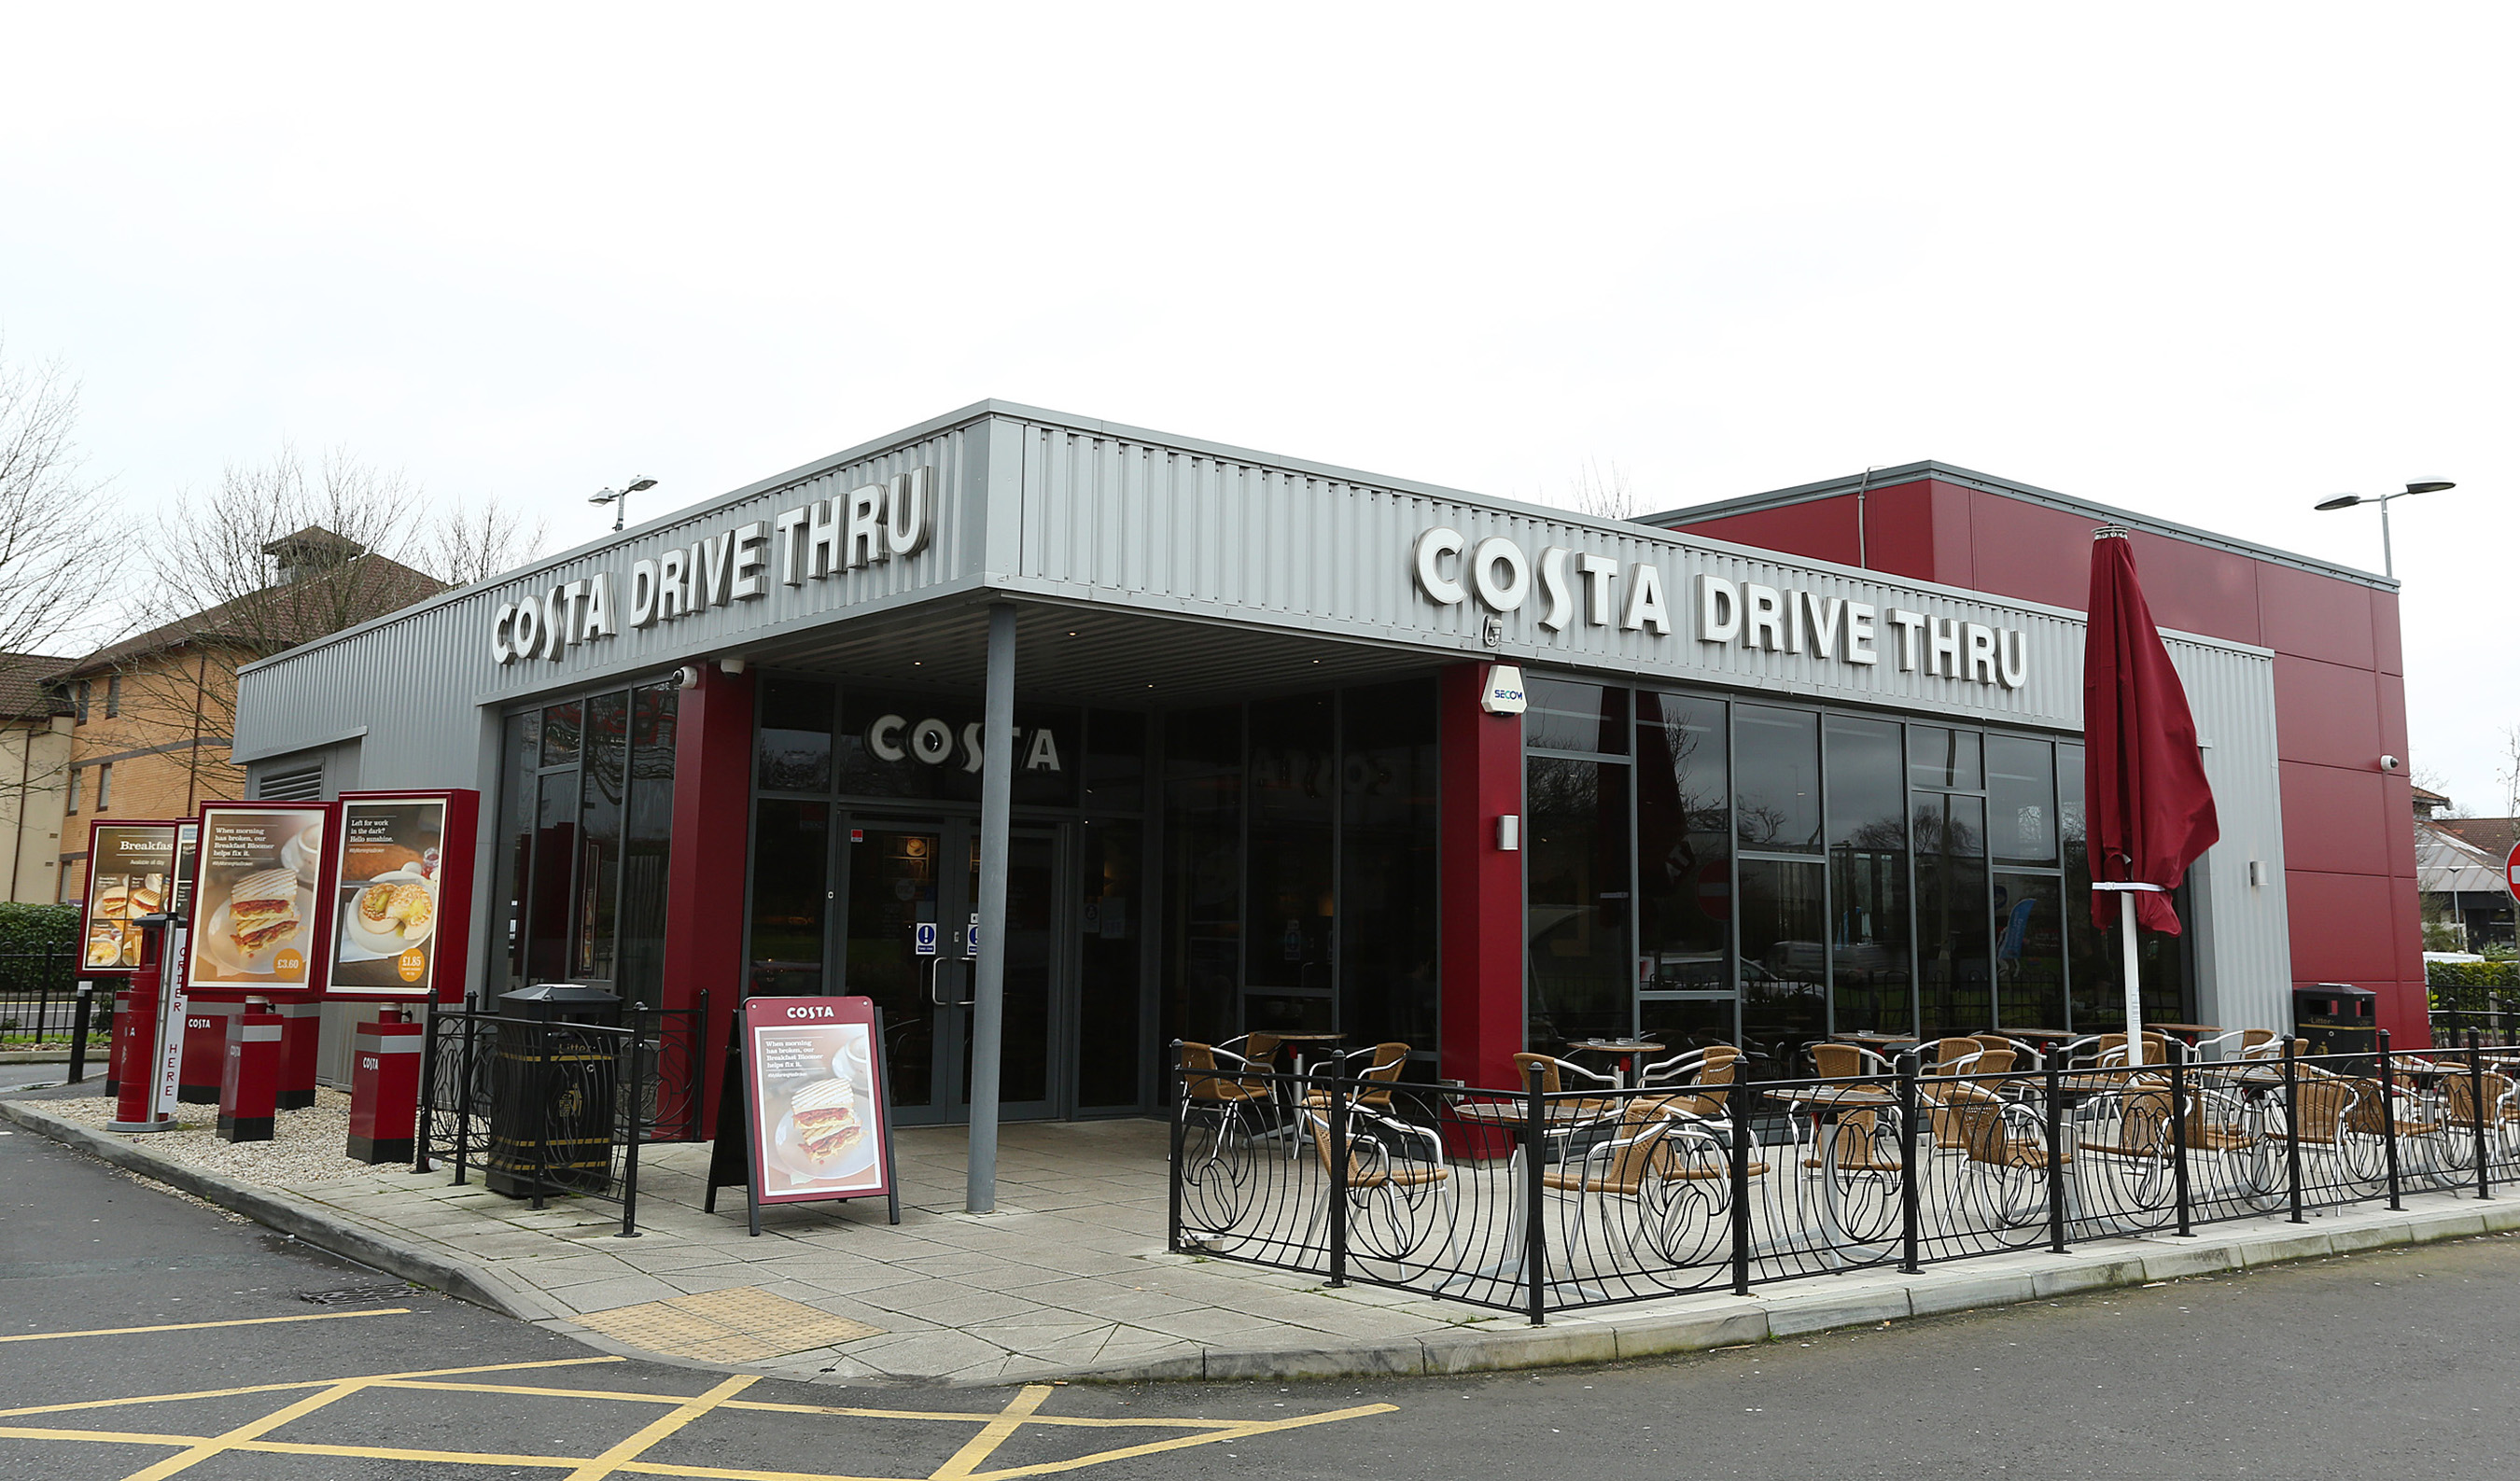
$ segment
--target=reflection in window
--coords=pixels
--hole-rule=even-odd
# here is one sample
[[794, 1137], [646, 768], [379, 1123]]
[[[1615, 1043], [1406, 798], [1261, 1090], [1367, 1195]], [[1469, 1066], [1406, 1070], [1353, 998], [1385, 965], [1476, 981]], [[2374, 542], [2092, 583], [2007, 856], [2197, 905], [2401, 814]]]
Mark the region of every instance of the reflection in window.
[[2023, 1028], [2065, 1029], [2064, 922], [2061, 916], [2062, 888], [2056, 875], [2008, 874], [1995, 875], [1993, 901], [1996, 931], [1995, 965], [1998, 996], [1997, 1024], [2005, 1031]]
[[1829, 884], [1831, 892], [1830, 960], [1834, 1030], [1908, 1032], [1913, 1027], [1909, 907], [1909, 858], [1901, 727], [1895, 723], [1831, 716], [1825, 726], [1828, 803]]
[[1329, 1030], [1329, 965], [1334, 915], [1332, 821], [1336, 785], [1332, 698], [1326, 695], [1252, 704], [1249, 711], [1248, 928], [1244, 938], [1244, 987], [1315, 990], [1323, 995], [1317, 1010], [1297, 999], [1272, 999], [1276, 1020], [1246, 1019], [1245, 1028]]
[[832, 685], [814, 681], [774, 675], [763, 677], [756, 752], [756, 784], [761, 790], [826, 792], [832, 786], [832, 756], [834, 696]]
[[1738, 753], [1735, 766], [1736, 823], [1740, 846], [1747, 850], [1816, 852], [1821, 848], [1822, 818], [1818, 714], [1740, 704], [1733, 707]]
[[1638, 870], [1641, 970], [1646, 990], [1727, 990], [1731, 989], [1732, 844], [1728, 814], [1729, 771], [1725, 704], [1718, 700], [1646, 693], [1638, 695]]
[[1974, 797], [1920, 793], [1914, 799], [1913, 812], [1921, 1030], [1928, 1037], [1983, 1032], [1991, 1023], [1991, 957], [1987, 866], [1984, 854], [1984, 800]]
[[1341, 838], [1339, 884], [1340, 1027], [1351, 1049], [1397, 1041], [1428, 1053], [1437, 1049], [1438, 767], [1436, 692], [1430, 680], [1349, 691], [1342, 698]]
[[[2091, 878], [2085, 832], [2085, 749], [2079, 744], [2061, 743], [2056, 747], [2059, 818], [2065, 867], [2063, 908], [2073, 1032], [2080, 1034], [2123, 1030], [2125, 1017], [2120, 930], [2097, 928], [2092, 920]], [[2138, 958], [2139, 993], [2147, 1021], [2194, 1021], [2194, 1000], [2188, 977], [2184, 936], [2170, 937], [2141, 932]], [[2172, 897], [2182, 923], [2193, 924], [2192, 892], [2184, 881]]]
[[830, 803], [763, 799], [757, 805], [752, 897], [750, 994], [758, 996], [810, 996], [825, 993], [824, 951], [831, 810]]
[[1627, 751], [1627, 690], [1598, 685], [1544, 678], [1526, 680], [1528, 707], [1524, 717], [1525, 745], [1532, 748], [1625, 755]]
[[1081, 979], [1079, 1000], [1084, 1051], [1078, 1057], [1077, 1104], [1085, 1108], [1136, 1107], [1141, 1104], [1140, 991], [1145, 894], [1141, 879], [1141, 830], [1138, 823], [1104, 824], [1089, 822], [1082, 829]]
[[1980, 733], [1934, 726], [1912, 726], [1910, 737], [1911, 782], [1917, 786], [1977, 790], [1983, 785]]
[[625, 691], [596, 696], [587, 701], [586, 729], [581, 765], [577, 930], [574, 974], [578, 980], [608, 983], [613, 975], [623, 809], [627, 770], [629, 696]]
[[672, 817], [672, 798], [678, 694], [673, 684], [649, 686], [633, 692], [630, 781], [625, 834], [616, 986], [626, 1000], [660, 1006]]
[[1805, 1045], [1828, 1033], [1822, 867], [1818, 863], [1743, 859], [1738, 865], [1741, 942], [1741, 1046], [1760, 1075], [1777, 1076], [1808, 1072], [1801, 1054]]
[[1990, 810], [1989, 817], [1991, 854], [2000, 862], [2049, 866], [2056, 862], [2058, 845], [2053, 772], [2053, 748], [2048, 741], [1991, 735], [1985, 742]]
[[1165, 931], [1163, 943], [1164, 1037], [1215, 1043], [1235, 1035], [1242, 903], [1242, 716], [1239, 704], [1173, 713], [1165, 721]]
[[1534, 756], [1527, 761], [1527, 935], [1530, 968], [1528, 1043], [1536, 1051], [1553, 1053], [1577, 1038], [1623, 1036], [1633, 1031], [1629, 922], [1628, 768], [1623, 764]]

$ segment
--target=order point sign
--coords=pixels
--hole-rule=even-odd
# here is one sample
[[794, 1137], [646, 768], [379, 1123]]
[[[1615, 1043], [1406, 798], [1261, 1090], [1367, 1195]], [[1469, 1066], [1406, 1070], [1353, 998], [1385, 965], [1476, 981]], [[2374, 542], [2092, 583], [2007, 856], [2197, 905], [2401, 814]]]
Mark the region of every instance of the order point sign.
[[2506, 889], [2513, 894], [2515, 901], [2520, 901], [2520, 843], [2516, 843], [2510, 853], [2506, 856], [2505, 867]]

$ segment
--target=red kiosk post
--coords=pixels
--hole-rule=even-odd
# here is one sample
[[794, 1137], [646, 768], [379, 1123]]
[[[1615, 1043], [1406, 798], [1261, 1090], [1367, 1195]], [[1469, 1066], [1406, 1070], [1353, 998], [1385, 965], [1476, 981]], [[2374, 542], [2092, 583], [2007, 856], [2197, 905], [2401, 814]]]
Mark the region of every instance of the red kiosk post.
[[346, 1151], [351, 1160], [372, 1164], [410, 1161], [414, 1157], [424, 1026], [397, 1007], [382, 1008], [378, 1020], [357, 1024], [353, 1033], [351, 1110]]
[[160, 1116], [155, 1109], [157, 1049], [162, 980], [163, 921], [144, 922], [141, 932], [141, 961], [122, 995], [115, 1016], [113, 1053], [120, 1069], [116, 1087], [116, 1119], [109, 1123], [107, 1130], [129, 1133], [174, 1130], [176, 1124], [171, 1116]]
[[226, 1043], [216, 1134], [230, 1143], [273, 1140], [284, 1022], [264, 1000], [249, 999], [227, 1017]]
[[227, 1071], [228, 1047], [232, 1041], [230, 1024], [245, 1009], [240, 1002], [211, 1002], [189, 1000], [181, 1029], [183, 1037], [177, 1100], [186, 1103], [221, 1104], [222, 1087]]

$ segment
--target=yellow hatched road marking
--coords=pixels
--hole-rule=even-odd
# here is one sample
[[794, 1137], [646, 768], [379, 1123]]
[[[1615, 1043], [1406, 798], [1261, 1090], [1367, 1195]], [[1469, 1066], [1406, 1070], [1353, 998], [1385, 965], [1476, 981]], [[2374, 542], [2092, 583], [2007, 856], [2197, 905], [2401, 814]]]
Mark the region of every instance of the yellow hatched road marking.
[[974, 1472], [970, 1481], [998, 1481], [1002, 1478], [1054, 1474], [1119, 1459], [1283, 1431], [1396, 1411], [1398, 1406], [1382, 1403], [1282, 1420], [1250, 1422], [1230, 1431], [1216, 1431], [1090, 1454], [1067, 1460]]
[[670, 1413], [654, 1420], [569, 1475], [566, 1481], [602, 1481], [655, 1445], [759, 1380], [759, 1375], [742, 1375], [723, 1381], [698, 1397], [685, 1401]]
[[[278, 1382], [168, 1394], [137, 1396], [106, 1400], [80, 1401], [0, 1410], [0, 1418], [49, 1414], [326, 1387], [339, 1379], [315, 1379]], [[372, 1375], [360, 1380], [371, 1384], [397, 1380], [626, 1362], [621, 1357], [604, 1356], [584, 1358], [453, 1368]]]
[[327, 1313], [265, 1318], [22, 1334], [0, 1335], [0, 1343], [10, 1343], [132, 1334], [343, 1320], [410, 1314], [410, 1308], [392, 1308], [356, 1312]]
[[979, 1463], [997, 1451], [1047, 1399], [1053, 1390], [1047, 1385], [1028, 1385], [952, 1457], [930, 1474], [930, 1481], [946, 1481], [950, 1478], [967, 1478], [972, 1475]]
[[253, 1440], [299, 1417], [360, 1391], [366, 1384], [353, 1380], [335, 1384], [267, 1414], [161, 1459], [131, 1474], [125, 1481], [160, 1481], [235, 1447], [238, 1443]]

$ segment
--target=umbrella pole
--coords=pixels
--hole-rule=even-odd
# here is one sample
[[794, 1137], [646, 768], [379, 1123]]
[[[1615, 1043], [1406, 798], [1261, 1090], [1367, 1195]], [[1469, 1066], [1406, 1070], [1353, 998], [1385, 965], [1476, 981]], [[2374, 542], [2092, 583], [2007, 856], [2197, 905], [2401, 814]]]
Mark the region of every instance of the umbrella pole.
[[2123, 981], [2129, 1065], [2138, 1067], [2144, 1065], [2138, 956], [2138, 932], [2136, 900], [2133, 890], [2119, 890], [2123, 943]]

